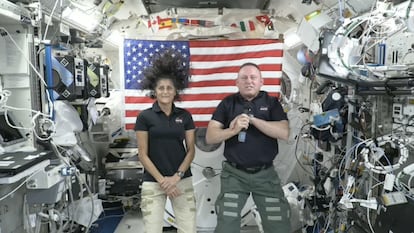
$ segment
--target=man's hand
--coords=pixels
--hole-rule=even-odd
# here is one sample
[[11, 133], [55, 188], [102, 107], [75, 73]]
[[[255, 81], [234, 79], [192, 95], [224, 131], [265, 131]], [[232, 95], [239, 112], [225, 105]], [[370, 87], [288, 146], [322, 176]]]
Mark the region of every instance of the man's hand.
[[230, 126], [231, 129], [236, 129], [234, 130], [238, 132], [237, 133], [244, 129], [247, 129], [249, 126], [250, 121], [250, 117], [247, 114], [243, 113], [239, 115], [231, 121]]

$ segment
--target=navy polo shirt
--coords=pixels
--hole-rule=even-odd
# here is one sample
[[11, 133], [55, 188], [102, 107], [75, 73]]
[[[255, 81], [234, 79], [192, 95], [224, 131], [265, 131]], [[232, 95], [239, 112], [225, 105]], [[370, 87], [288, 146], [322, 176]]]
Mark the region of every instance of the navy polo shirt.
[[[287, 116], [277, 98], [269, 95], [265, 91], [260, 91], [258, 95], [251, 101], [246, 100], [238, 93], [228, 96], [220, 102], [220, 103], [213, 114], [212, 119], [222, 123], [224, 128], [228, 128], [232, 120], [238, 115], [242, 113], [252, 114], [256, 117], [268, 121], [276, 121], [287, 120]], [[246, 131], [246, 142], [239, 142], [237, 135], [230, 138], [225, 141], [224, 155], [227, 160], [238, 164], [245, 167], [251, 167], [260, 166], [272, 162], [278, 153], [278, 144], [277, 139], [272, 138], [264, 134], [251, 124]]]
[[[194, 122], [191, 115], [187, 110], [173, 106], [172, 112], [169, 117], [161, 110], [157, 102], [155, 102], [152, 107], [141, 112], [137, 117], [135, 127], [135, 131], [148, 131], [148, 156], [163, 176], [171, 176], [175, 174], [186, 156], [186, 150], [184, 142], [185, 138], [185, 132], [195, 128]], [[156, 181], [149, 172], [144, 171], [143, 181]], [[192, 175], [189, 168], [185, 173], [184, 177], [188, 177]]]

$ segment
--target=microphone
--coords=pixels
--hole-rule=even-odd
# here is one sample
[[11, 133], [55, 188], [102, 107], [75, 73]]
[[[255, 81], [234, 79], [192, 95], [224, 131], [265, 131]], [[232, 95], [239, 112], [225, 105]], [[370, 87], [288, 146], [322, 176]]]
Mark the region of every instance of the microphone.
[[241, 142], [245, 142], [246, 138], [246, 129], [243, 129], [239, 132], [238, 137], [238, 141]]
[[[238, 137], [238, 141], [241, 142], [245, 142], [246, 138], [246, 130], [248, 130], [244, 128], [239, 132]], [[249, 106], [247, 104], [246, 106], [245, 104], [243, 113], [248, 114], [249, 114], [251, 110]]]

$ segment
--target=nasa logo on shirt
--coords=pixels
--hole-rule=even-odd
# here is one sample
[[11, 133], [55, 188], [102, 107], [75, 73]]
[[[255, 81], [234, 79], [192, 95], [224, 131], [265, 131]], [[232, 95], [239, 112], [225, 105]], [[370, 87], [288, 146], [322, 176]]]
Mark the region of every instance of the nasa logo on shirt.
[[182, 124], [183, 123], [183, 119], [179, 117], [178, 116], [175, 120], [176, 123], [178, 124]]
[[258, 109], [261, 111], [268, 111], [268, 106], [262, 106]]

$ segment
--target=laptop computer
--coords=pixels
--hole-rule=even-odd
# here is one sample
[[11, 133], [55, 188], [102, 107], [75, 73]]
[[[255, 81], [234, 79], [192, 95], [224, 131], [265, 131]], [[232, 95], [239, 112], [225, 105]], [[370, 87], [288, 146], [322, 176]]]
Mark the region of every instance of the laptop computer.
[[53, 151], [47, 151], [37, 150], [31, 152], [25, 151], [11, 152], [0, 154], [0, 177], [13, 176], [47, 159], [51, 159], [53, 155]]
[[21, 125], [17, 119], [11, 111], [0, 111], [0, 153], [26, 150], [27, 152], [31, 148], [32, 151], [36, 149], [28, 144], [30, 144], [28, 139], [25, 135], [25, 133], [20, 127]]
[[16, 119], [13, 114], [9, 111], [0, 111], [0, 144], [3, 146], [7, 146], [22, 142], [26, 140], [26, 138], [21, 130], [17, 128], [18, 126], [16, 123]]

